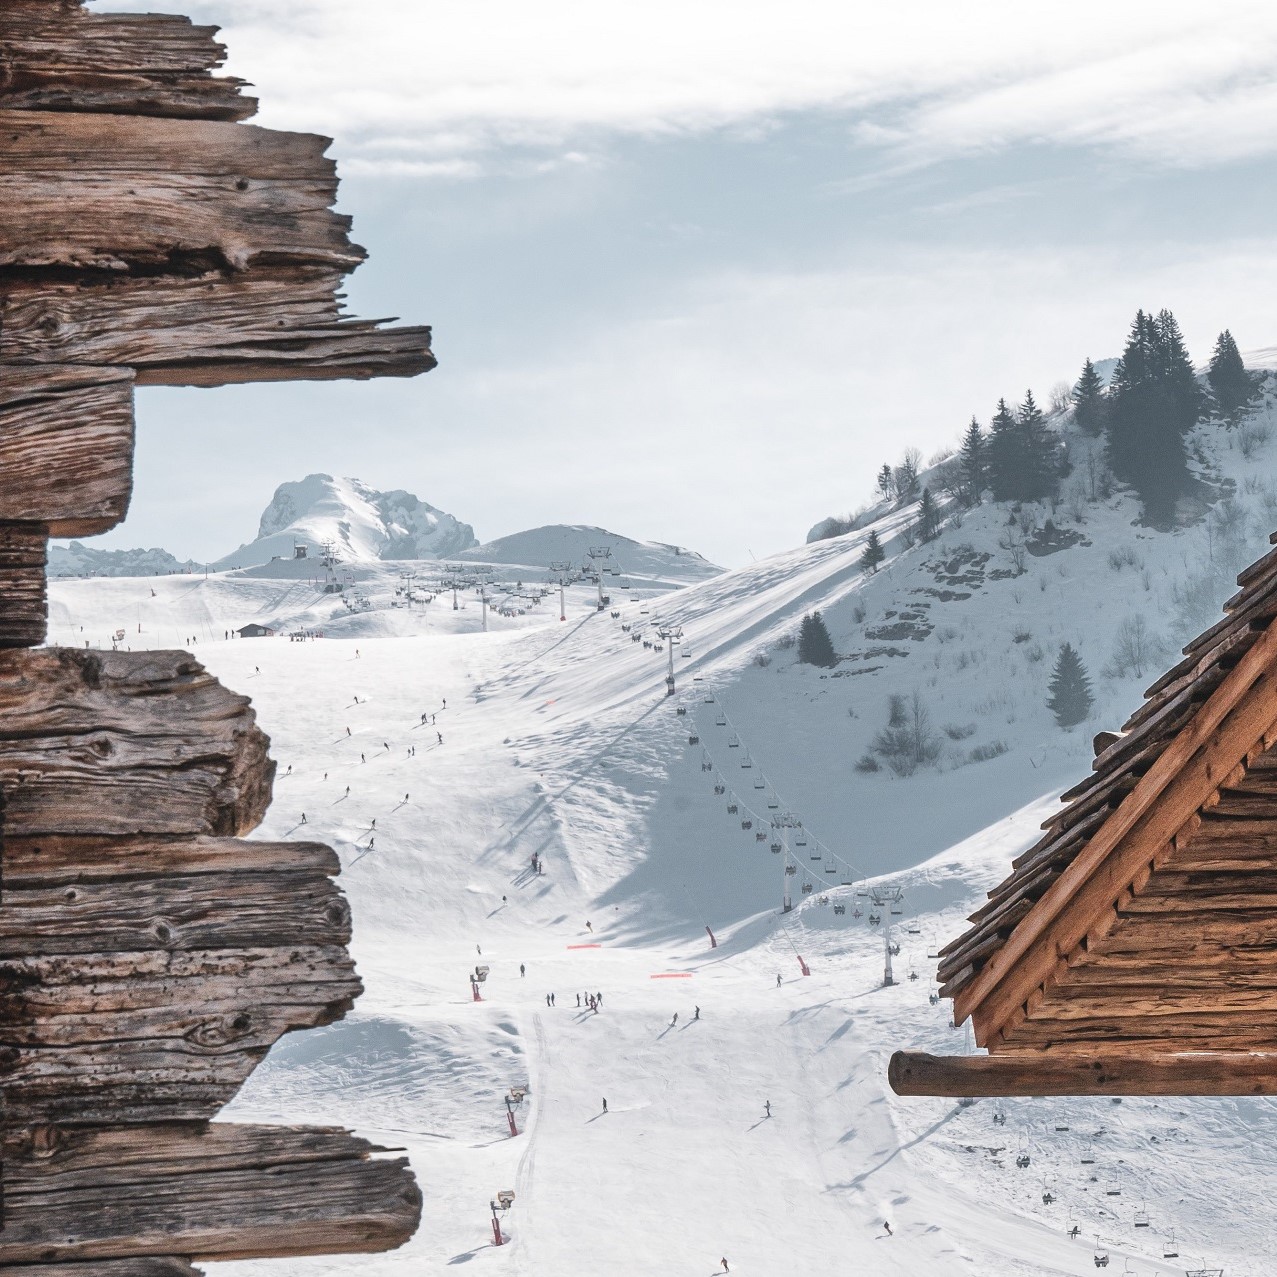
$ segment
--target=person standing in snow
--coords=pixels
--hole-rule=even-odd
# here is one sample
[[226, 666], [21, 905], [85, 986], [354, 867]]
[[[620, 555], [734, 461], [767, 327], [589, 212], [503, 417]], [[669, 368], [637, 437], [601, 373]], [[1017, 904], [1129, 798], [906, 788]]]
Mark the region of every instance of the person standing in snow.
[[599, 991], [595, 996], [595, 1000], [597, 1005], [601, 1005], [603, 999], [603, 995]]
[[728, 1262], [724, 1256], [720, 1261], [724, 1272], [730, 1271], [729, 1269]]
[[605, 1096], [602, 1101], [602, 1110], [605, 1115], [608, 1111], [608, 1102]]
[[550, 998], [550, 1002], [552, 1007], [554, 1007], [556, 1003], [556, 997], [554, 993], [551, 993]]
[[437, 744], [441, 746], [442, 744], [442, 734], [437, 732]]
[[671, 1022], [671, 1027], [677, 1025], [678, 1018], [678, 1014], [676, 1011], [673, 1015]]
[[777, 972], [776, 981], [776, 987], [780, 987], [782, 982], [781, 975]]
[[576, 1005], [579, 1010], [581, 1006], [581, 997], [580, 993], [577, 993], [576, 998]]
[[767, 1118], [771, 1118], [771, 1107], [770, 1102], [768, 1099], [765, 1103], [765, 1113]]
[[545, 1001], [548, 1008], [550, 1005], [550, 995], [547, 993], [545, 996]]
[[889, 1221], [884, 1221], [884, 1228], [888, 1236], [892, 1236], [893, 1235], [891, 1227]]
[[592, 927], [591, 923], [587, 919], [586, 924], [587, 932], [588, 930], [592, 935]]
[[447, 705], [446, 698], [442, 698], [442, 708], [446, 711]]
[[696, 1005], [694, 1013], [694, 1020], [699, 1020], [700, 1016], [700, 1007]]
[[520, 972], [521, 978], [525, 976], [525, 966], [522, 962], [520, 965]]

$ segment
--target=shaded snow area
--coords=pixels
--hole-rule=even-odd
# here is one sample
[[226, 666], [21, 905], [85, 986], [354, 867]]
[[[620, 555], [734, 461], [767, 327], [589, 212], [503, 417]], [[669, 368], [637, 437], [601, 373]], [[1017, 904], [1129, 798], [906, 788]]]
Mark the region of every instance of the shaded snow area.
[[[475, 598], [396, 608], [392, 568], [372, 565], [360, 587], [377, 606], [328, 620], [323, 640], [222, 639], [231, 627], [265, 617], [321, 620], [336, 604], [307, 580], [276, 581], [242, 574], [52, 584], [53, 642], [171, 646], [195, 636], [194, 653], [230, 687], [251, 694], [280, 770], [262, 837], [318, 836], [337, 848], [355, 919], [354, 952], [368, 991], [345, 1022], [281, 1041], [226, 1114], [240, 1120], [343, 1123], [410, 1154], [426, 1200], [420, 1235], [393, 1255], [211, 1265], [218, 1277], [479, 1272], [568, 1276], [714, 1273], [786, 1274], [1080, 1274], [1093, 1271], [1097, 1236], [1112, 1273], [1169, 1274], [1209, 1263], [1236, 1277], [1277, 1272], [1267, 1214], [1269, 1101], [899, 1100], [886, 1087], [886, 1060], [896, 1046], [962, 1052], [966, 1037], [933, 994], [934, 954], [1036, 836], [1060, 789], [1087, 772], [1092, 733], [1120, 722], [1162, 665], [1107, 674], [1123, 621], [1138, 613], [1168, 652], [1185, 617], [1185, 584], [1210, 566], [1204, 525], [1164, 535], [1139, 526], [1128, 496], [1054, 511], [1055, 530], [1015, 564], [1005, 507], [982, 507], [931, 544], [902, 548], [906, 509], [876, 522], [889, 560], [870, 578], [857, 566], [867, 529], [675, 589], [619, 590], [601, 614], [585, 582], [568, 588], [565, 623], [552, 597], [480, 634]], [[857, 769], [886, 720], [889, 696], [917, 693], [941, 748], [911, 775]], [[1044, 706], [1050, 667], [1064, 639], [1080, 649], [1098, 696], [1090, 722], [1061, 732]], [[1234, 489], [1253, 543], [1269, 492], [1227, 447], [1208, 459], [1214, 482]], [[798, 665], [791, 640], [805, 611], [821, 608], [841, 662], [830, 670]], [[660, 624], [682, 625], [675, 698], [665, 698]], [[493, 1248], [487, 1203], [507, 1187], [517, 1195], [502, 1224], [510, 1245]], [[901, 888], [902, 911], [871, 925], [873, 887]], [[882, 988], [885, 924], [899, 945], [893, 987]], [[510, 1138], [503, 1098], [510, 1087], [529, 1088]], [[478, 962], [491, 969], [476, 1003], [467, 978]], [[576, 1001], [602, 992], [597, 1015]], [[786, 882], [796, 908], [778, 911]]]

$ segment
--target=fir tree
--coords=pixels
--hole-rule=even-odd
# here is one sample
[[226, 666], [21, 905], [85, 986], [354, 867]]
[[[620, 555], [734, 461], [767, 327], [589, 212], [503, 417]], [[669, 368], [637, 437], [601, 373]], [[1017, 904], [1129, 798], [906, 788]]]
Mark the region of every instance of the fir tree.
[[903, 502], [911, 500], [917, 494], [920, 454], [913, 449], [907, 449], [901, 463], [894, 469], [893, 480], [897, 499]]
[[1015, 417], [1004, 399], [1000, 399], [991, 422], [986, 450], [988, 482], [995, 500], [1006, 500], [1011, 498], [1020, 468], [1019, 451], [1019, 441], [1015, 431]]
[[1057, 446], [1030, 390], [1017, 412], [1012, 412], [1004, 399], [1000, 400], [992, 422], [988, 446], [988, 480], [996, 501], [1034, 500], [1047, 496], [1054, 489], [1058, 470]]
[[859, 561], [861, 567], [866, 571], [875, 572], [886, 556], [876, 529], [871, 528]]
[[891, 465], [885, 463], [879, 473], [877, 479], [877, 487], [883, 498], [890, 501], [895, 492], [893, 471]]
[[801, 623], [798, 644], [798, 660], [803, 663], [824, 667], [834, 667], [838, 662], [829, 633], [819, 611], [803, 616]]
[[1099, 436], [1104, 426], [1105, 403], [1103, 383], [1091, 360], [1087, 357], [1080, 377], [1073, 390], [1074, 420], [1084, 432], [1092, 436]]
[[1090, 712], [1094, 702], [1089, 678], [1078, 654], [1071, 644], [1065, 642], [1062, 646], [1049, 683], [1050, 695], [1046, 703], [1055, 716], [1058, 725], [1063, 729], [1083, 722]]
[[963, 479], [966, 503], [973, 506], [979, 504], [981, 495], [986, 485], [986, 460], [987, 442], [974, 415], [963, 437], [959, 458]]
[[1220, 415], [1230, 424], [1234, 424], [1254, 399], [1255, 386], [1250, 374], [1246, 370], [1236, 343], [1228, 330], [1224, 330], [1217, 339], [1209, 365], [1207, 376]]
[[1164, 309], [1156, 318], [1139, 311], [1112, 379], [1106, 424], [1109, 462], [1115, 476], [1133, 485], [1143, 501], [1146, 515], [1153, 523], [1170, 524], [1176, 502], [1189, 485], [1183, 434], [1197, 422], [1203, 398], [1174, 315]]
[[923, 487], [918, 509], [916, 527], [919, 540], [926, 542], [932, 540], [938, 535], [940, 524], [940, 513], [937, 504], [931, 495], [929, 487]]

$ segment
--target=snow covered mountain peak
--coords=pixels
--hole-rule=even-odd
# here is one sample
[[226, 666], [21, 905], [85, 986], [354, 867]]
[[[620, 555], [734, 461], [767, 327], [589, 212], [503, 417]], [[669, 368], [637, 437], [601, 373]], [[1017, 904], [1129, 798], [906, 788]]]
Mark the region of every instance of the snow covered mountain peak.
[[313, 555], [325, 544], [331, 544], [338, 559], [347, 563], [381, 560], [449, 558], [478, 544], [471, 527], [404, 490], [379, 491], [360, 480], [318, 473], [279, 486], [261, 517], [256, 540], [218, 561], [217, 568], [260, 566], [276, 558], [293, 558], [295, 544], [306, 544]]

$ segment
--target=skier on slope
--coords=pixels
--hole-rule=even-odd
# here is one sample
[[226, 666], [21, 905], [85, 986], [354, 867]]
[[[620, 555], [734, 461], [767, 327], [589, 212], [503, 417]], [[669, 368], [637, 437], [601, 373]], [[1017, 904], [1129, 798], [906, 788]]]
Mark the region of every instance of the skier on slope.
[[673, 1015], [671, 1022], [671, 1027], [677, 1025], [678, 1019], [678, 1014], [676, 1011]]
[[765, 1109], [766, 1117], [769, 1118], [771, 1117], [771, 1105], [769, 1100], [765, 1100]]
[[437, 732], [437, 743], [440, 747], [442, 744], [442, 737], [441, 733]]
[[605, 1115], [608, 1111], [608, 1105], [606, 1097], [604, 1097], [602, 1103], [602, 1110]]

